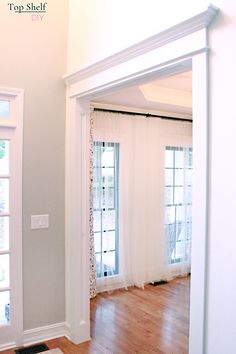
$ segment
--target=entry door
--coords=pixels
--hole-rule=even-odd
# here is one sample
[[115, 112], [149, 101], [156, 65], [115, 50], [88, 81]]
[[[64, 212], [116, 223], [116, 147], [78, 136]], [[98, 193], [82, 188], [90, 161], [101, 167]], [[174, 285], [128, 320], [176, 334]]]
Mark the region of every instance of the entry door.
[[17, 95], [3, 94], [1, 91], [0, 102], [0, 350], [17, 345], [22, 344], [22, 335], [23, 331], [22, 322], [22, 229], [21, 224], [22, 216], [22, 212], [21, 207], [22, 195], [21, 171], [22, 169], [21, 156], [22, 147], [21, 134], [21, 126], [20, 122], [21, 114], [19, 96]]

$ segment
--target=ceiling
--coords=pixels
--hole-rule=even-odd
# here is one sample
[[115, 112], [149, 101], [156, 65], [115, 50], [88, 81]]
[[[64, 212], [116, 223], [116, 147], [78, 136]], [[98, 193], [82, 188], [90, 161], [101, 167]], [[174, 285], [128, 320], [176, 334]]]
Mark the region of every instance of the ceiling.
[[177, 117], [192, 117], [192, 70], [159, 79], [143, 84], [123, 89], [114, 93], [94, 100], [95, 106], [100, 107], [100, 106], [113, 109], [124, 108], [137, 112], [137, 111], [149, 113], [153, 113], [165, 115], [174, 115]]

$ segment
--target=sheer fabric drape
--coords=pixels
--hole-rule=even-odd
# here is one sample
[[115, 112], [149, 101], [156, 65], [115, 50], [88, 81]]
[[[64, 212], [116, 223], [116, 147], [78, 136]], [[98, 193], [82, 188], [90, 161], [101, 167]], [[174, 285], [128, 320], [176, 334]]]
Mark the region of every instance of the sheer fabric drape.
[[168, 243], [166, 239], [165, 226], [165, 146], [191, 146], [191, 123], [171, 122], [155, 118], [150, 118], [114, 113], [95, 111], [93, 115], [93, 142], [107, 142], [119, 143], [119, 263], [119, 275], [97, 279], [97, 286], [99, 290], [105, 290], [132, 285], [143, 287], [145, 283], [171, 278], [172, 274], [172, 269], [168, 262]]

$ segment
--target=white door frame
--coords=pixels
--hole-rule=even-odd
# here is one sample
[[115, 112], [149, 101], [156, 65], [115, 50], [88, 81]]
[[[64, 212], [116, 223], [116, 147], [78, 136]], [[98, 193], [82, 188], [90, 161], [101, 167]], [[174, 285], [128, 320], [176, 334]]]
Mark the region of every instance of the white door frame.
[[109, 94], [119, 89], [145, 81], [186, 70], [191, 67], [193, 72], [193, 141], [194, 159], [193, 196], [193, 221], [192, 264], [190, 307], [190, 345], [189, 354], [201, 354], [205, 352], [207, 291], [206, 287], [207, 271], [208, 197], [208, 59], [209, 55], [208, 40], [208, 27], [219, 10], [210, 4], [207, 10], [167, 30], [81, 70], [68, 75], [64, 78], [67, 84], [66, 152], [66, 319], [68, 335], [73, 342], [80, 343], [90, 339], [89, 300], [89, 157], [90, 101], [94, 98]]
[[10, 292], [10, 323], [0, 327], [0, 351], [21, 345], [23, 341], [23, 287], [22, 264], [22, 168], [23, 134], [23, 105], [24, 91], [20, 89], [0, 87], [0, 99], [4, 99], [10, 101], [10, 117], [0, 119], [0, 132], [1, 138], [11, 140], [10, 155], [10, 248], [9, 252], [10, 256], [10, 284], [9, 288]]

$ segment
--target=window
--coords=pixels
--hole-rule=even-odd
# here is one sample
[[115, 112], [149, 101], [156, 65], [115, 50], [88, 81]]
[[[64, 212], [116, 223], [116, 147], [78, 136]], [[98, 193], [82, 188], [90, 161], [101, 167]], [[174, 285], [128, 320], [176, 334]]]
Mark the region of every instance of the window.
[[192, 207], [192, 148], [170, 147], [166, 147], [165, 154], [165, 227], [168, 243], [168, 260], [170, 264], [185, 262], [190, 259], [191, 249]]
[[114, 143], [94, 142], [94, 171], [93, 192], [94, 198], [93, 204], [94, 226], [95, 253], [96, 257], [96, 268], [97, 278], [102, 277], [111, 276], [119, 273], [119, 143]]

